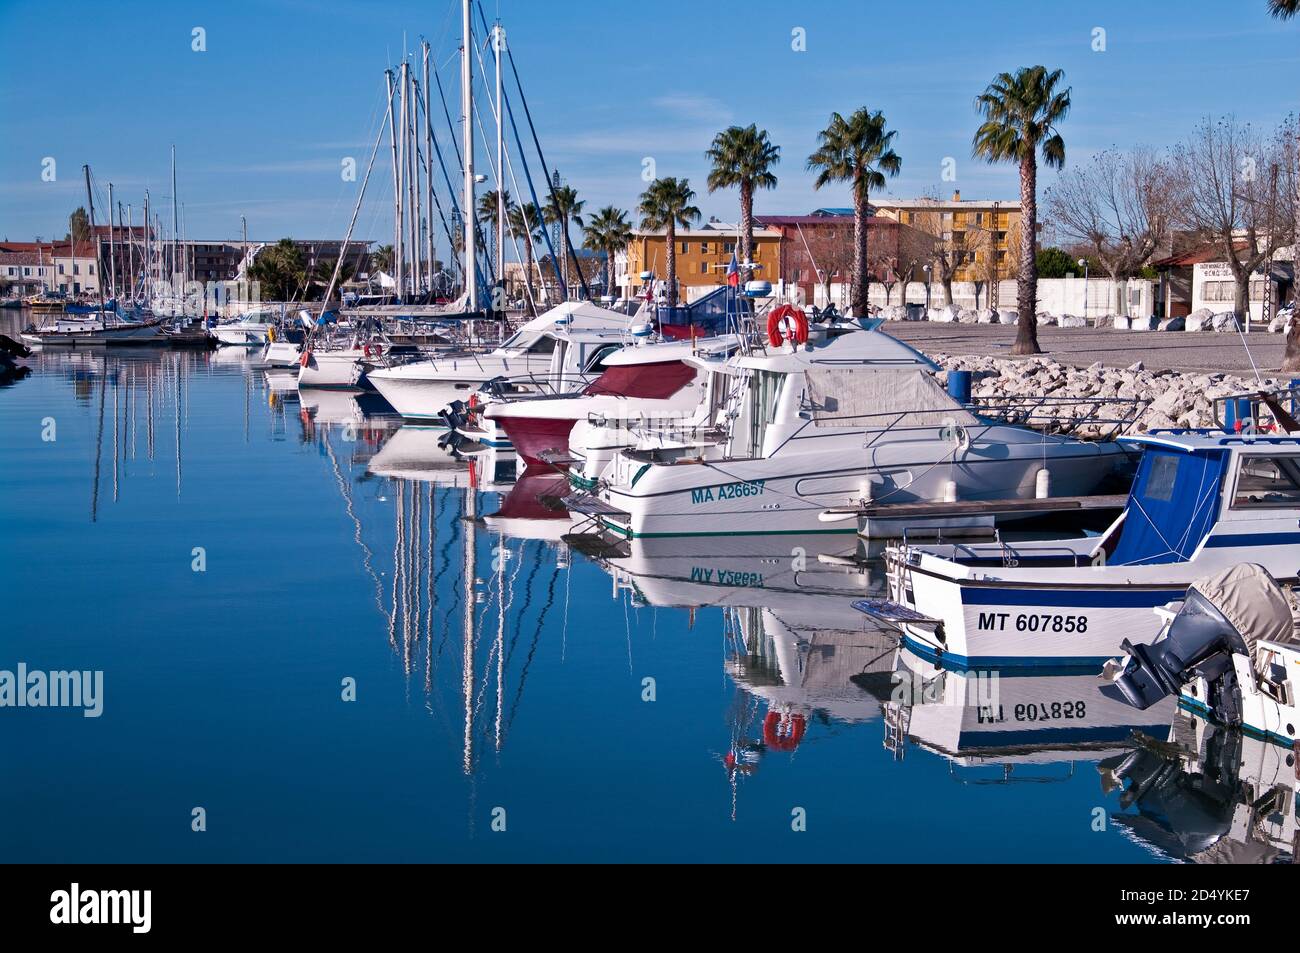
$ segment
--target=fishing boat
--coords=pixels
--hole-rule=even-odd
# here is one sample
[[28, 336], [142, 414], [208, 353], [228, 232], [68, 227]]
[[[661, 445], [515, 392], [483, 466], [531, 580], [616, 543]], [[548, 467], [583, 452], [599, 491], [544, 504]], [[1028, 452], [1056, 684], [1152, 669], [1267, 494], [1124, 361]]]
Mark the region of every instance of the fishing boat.
[[700, 341], [659, 341], [625, 347], [602, 358], [600, 376], [575, 392], [533, 395], [488, 402], [482, 416], [500, 426], [521, 458], [531, 467], [557, 463], [562, 472], [573, 469], [581, 485], [592, 485], [582, 473], [600, 473], [618, 451], [639, 446], [642, 438], [661, 428], [672, 428], [693, 420], [698, 413], [708, 413], [707, 386], [711, 377], [704, 362], [722, 360], [741, 345], [739, 335], [729, 335]]
[[1120, 651], [1120, 640], [1154, 638], [1160, 627], [1152, 609], [1182, 598], [1193, 581], [1243, 562], [1257, 562], [1288, 584], [1297, 578], [1300, 535], [1300, 437], [1231, 435], [1220, 432], [1167, 431], [1126, 438], [1144, 449], [1124, 511], [1098, 536], [1013, 542], [890, 545], [885, 552], [891, 598], [862, 604], [862, 610], [902, 629], [904, 640], [915, 652], [954, 667], [1056, 666], [1094, 670]]
[[1124, 700], [1142, 711], [1170, 696], [1178, 695], [1180, 707], [1263, 740], [1293, 749], [1300, 737], [1300, 698], [1297, 694], [1300, 667], [1300, 604], [1294, 591], [1283, 589], [1269, 571], [1258, 564], [1244, 563], [1192, 583], [1183, 602], [1156, 611], [1164, 624], [1158, 636], [1149, 644], [1134, 644], [1126, 638], [1121, 647], [1129, 656], [1122, 664], [1110, 663], [1105, 671]]
[[[1128, 455], [1114, 442], [1088, 442], [981, 417], [947, 394], [933, 376], [935, 365], [919, 352], [876, 329], [834, 326], [806, 331], [802, 337], [736, 355], [713, 369], [727, 378], [709, 389], [716, 397], [707, 421], [660, 440], [660, 445], [621, 451], [610, 462], [585, 506], [611, 530], [627, 537], [733, 534], [856, 533], [855, 523], [823, 524], [819, 515], [829, 507], [863, 501], [979, 500], [1038, 496], [1046, 471], [1053, 492], [1068, 495], [1088, 493], [1128, 466]], [[980, 518], [934, 519], [934, 526], [969, 525]]]
[[[465, 400], [486, 381], [502, 378], [520, 387], [539, 384], [558, 373], [569, 377], [587, 367], [598, 354], [593, 342], [580, 341], [574, 350], [560, 344], [566, 334], [576, 339], [588, 332], [625, 332], [629, 317], [586, 302], [566, 302], [527, 322], [497, 347], [486, 353], [459, 353], [376, 369], [369, 376], [370, 383], [404, 419], [442, 422], [444, 409], [455, 400]], [[612, 351], [623, 342], [606, 340], [598, 350]]]

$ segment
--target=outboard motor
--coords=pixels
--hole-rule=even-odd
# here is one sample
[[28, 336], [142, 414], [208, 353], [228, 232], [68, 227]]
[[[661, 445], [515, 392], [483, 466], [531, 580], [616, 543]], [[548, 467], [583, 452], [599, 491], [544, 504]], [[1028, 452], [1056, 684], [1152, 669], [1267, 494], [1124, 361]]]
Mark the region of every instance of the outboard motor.
[[1267, 571], [1256, 564], [1241, 564], [1217, 575], [1196, 581], [1187, 592], [1183, 606], [1162, 637], [1152, 644], [1132, 645], [1126, 638], [1121, 646], [1130, 657], [1112, 683], [1126, 702], [1143, 711], [1168, 695], [1178, 693], [1185, 684], [1201, 676], [1211, 688], [1206, 702], [1217, 719], [1228, 725], [1240, 724], [1240, 703], [1232, 655], [1237, 654], [1252, 658], [1255, 644], [1260, 638], [1286, 639], [1294, 626], [1285, 594]]
[[439, 415], [449, 429], [456, 430], [465, 424], [468, 414], [468, 406], [463, 400], [454, 400], [440, 411]]

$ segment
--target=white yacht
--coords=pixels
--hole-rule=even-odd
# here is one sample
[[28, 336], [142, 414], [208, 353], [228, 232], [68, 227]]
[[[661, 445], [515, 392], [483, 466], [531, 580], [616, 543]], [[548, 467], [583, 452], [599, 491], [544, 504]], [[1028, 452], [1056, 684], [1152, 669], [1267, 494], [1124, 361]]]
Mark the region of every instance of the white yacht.
[[[444, 409], [454, 401], [467, 399], [483, 382], [503, 377], [522, 385], [553, 375], [557, 346], [561, 333], [600, 330], [620, 333], [628, 327], [628, 316], [585, 302], [566, 302], [528, 322], [491, 352], [457, 354], [376, 369], [368, 374], [369, 382], [403, 418], [414, 420], [442, 421]], [[566, 356], [569, 369], [580, 369], [586, 364], [573, 358], [591, 357], [584, 347]]]
[[[856, 523], [823, 524], [819, 514], [831, 507], [861, 503], [911, 503], [923, 501], [1034, 498], [1049, 481], [1053, 495], [1086, 495], [1129, 464], [1128, 454], [1115, 443], [1081, 441], [981, 417], [949, 396], [933, 377], [934, 364], [916, 350], [877, 330], [829, 328], [814, 335], [807, 345], [742, 353], [712, 368], [723, 380], [710, 386], [707, 420], [614, 456], [585, 507], [610, 530], [626, 537], [857, 531]], [[978, 525], [982, 517], [934, 520], [928, 526]]]
[[488, 403], [482, 415], [502, 429], [525, 464], [533, 466], [545, 463], [571, 468], [579, 474], [600, 473], [618, 451], [635, 447], [658, 431], [696, 423], [698, 415], [708, 413], [706, 362], [723, 360], [740, 346], [740, 336], [730, 335], [699, 341], [657, 341], [625, 347], [602, 358], [600, 376], [577, 391], [555, 395], [534, 395]]
[[210, 330], [220, 345], [252, 347], [266, 345], [268, 338], [268, 331], [277, 325], [281, 317], [280, 310], [266, 308], [252, 310], [229, 321], [219, 323]]
[[113, 311], [96, 311], [91, 313], [50, 315], [42, 324], [32, 326], [19, 333], [23, 342], [30, 345], [82, 346], [112, 344], [139, 344], [159, 341], [162, 318], [140, 321], [125, 318]]

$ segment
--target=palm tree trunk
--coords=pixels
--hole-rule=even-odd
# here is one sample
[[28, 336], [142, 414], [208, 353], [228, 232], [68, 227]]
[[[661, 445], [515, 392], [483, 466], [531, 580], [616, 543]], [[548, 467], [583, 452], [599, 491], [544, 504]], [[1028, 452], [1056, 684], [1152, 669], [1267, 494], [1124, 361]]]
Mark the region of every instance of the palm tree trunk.
[[854, 188], [854, 256], [853, 260], [851, 305], [854, 317], [861, 318], [868, 316], [866, 272], [867, 248], [867, 199]]
[[[741, 213], [741, 258], [742, 264], [753, 261], [752, 249], [753, 245], [753, 196], [752, 187], [748, 181], [742, 181], [740, 187]], [[752, 276], [752, 270], [746, 266], [742, 268], [742, 281], [748, 281]]]
[[666, 255], [667, 285], [666, 296], [668, 307], [671, 309], [676, 307], [677, 294], [676, 289], [676, 263], [675, 240], [675, 223], [670, 219], [666, 227]]
[[1037, 337], [1036, 296], [1038, 274], [1036, 260], [1036, 158], [1031, 154], [1020, 160], [1021, 209], [1021, 260], [1017, 283], [1018, 327], [1016, 340], [1011, 353], [1017, 355], [1024, 355], [1041, 353]]

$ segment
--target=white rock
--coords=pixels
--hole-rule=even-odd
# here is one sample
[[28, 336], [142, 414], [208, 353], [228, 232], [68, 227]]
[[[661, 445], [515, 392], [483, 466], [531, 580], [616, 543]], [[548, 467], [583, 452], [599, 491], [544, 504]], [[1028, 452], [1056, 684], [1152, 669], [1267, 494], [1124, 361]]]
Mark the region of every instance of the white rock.
[[977, 312], [967, 309], [962, 309], [958, 312], [957, 321], [964, 324], [972, 324], [977, 323]]
[[1175, 317], [1160, 321], [1158, 328], [1162, 331], [1181, 331], [1185, 329], [1186, 321], [1184, 317]]
[[977, 314], [977, 323], [982, 324], [992, 324], [997, 323], [998, 316], [997, 312], [991, 309], [986, 308], [980, 310]]
[[1004, 325], [1013, 325], [1017, 323], [1019, 315], [1017, 311], [1004, 309], [998, 311], [998, 323]]
[[1157, 325], [1157, 320], [1153, 317], [1131, 317], [1129, 320], [1129, 329], [1135, 331], [1147, 331], [1155, 329]]
[[956, 321], [957, 317], [957, 310], [954, 306], [946, 305], [941, 307], [928, 309], [927, 318], [929, 321], [942, 323], [952, 323]]
[[1113, 317], [1113, 327], [1117, 330], [1129, 330], [1130, 324], [1130, 319], [1124, 316], [1117, 316], [1119, 315]]
[[1185, 321], [1184, 329], [1188, 332], [1198, 332], [1210, 330], [1213, 317], [1207, 309], [1198, 309], [1188, 315]]
[[1081, 328], [1087, 326], [1087, 321], [1083, 316], [1063, 315], [1058, 319], [1058, 325], [1063, 328]]
[[1051, 326], [1056, 324], [1057, 320], [1056, 316], [1046, 312], [1041, 312], [1036, 314], [1036, 321], [1039, 326]]

